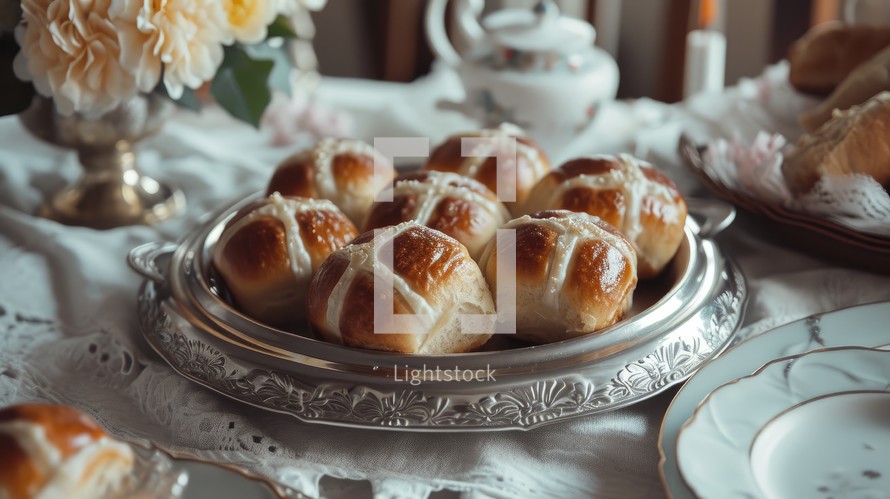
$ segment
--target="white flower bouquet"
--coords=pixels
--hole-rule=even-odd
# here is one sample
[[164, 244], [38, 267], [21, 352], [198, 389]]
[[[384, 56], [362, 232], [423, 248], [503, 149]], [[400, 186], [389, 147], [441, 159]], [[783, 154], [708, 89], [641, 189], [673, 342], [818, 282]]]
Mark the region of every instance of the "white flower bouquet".
[[194, 91], [210, 82], [209, 90], [214, 99], [233, 116], [257, 126], [271, 99], [270, 85], [274, 85], [273, 71], [288, 58], [267, 58], [254, 48], [270, 40], [296, 37], [287, 20], [293, 9], [312, 7], [303, 0], [21, 0], [0, 0], [0, 74], [0, 115], [17, 114], [28, 107], [35, 92], [52, 100], [61, 115], [79, 114], [97, 118], [142, 93], [159, 92], [179, 104], [193, 108], [200, 106]]

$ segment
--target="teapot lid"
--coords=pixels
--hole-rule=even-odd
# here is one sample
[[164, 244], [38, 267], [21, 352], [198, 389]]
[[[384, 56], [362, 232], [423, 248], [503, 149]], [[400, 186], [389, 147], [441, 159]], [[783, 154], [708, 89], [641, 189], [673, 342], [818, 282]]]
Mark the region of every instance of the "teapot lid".
[[543, 52], [574, 53], [588, 49], [595, 41], [595, 29], [588, 23], [571, 17], [560, 15], [558, 8], [551, 0], [537, 2], [533, 10], [511, 9], [497, 11], [485, 17], [483, 25], [493, 43], [498, 47], [522, 51]]

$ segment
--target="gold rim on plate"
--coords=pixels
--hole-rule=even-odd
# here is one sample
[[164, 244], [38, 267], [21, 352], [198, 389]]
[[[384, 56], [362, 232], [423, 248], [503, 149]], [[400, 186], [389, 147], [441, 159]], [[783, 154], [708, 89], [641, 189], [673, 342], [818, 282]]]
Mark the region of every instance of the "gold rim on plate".
[[[792, 362], [807, 355], [836, 351], [866, 351], [881, 352], [890, 355], [890, 351], [882, 349], [883, 347], [839, 346], [816, 349], [782, 357], [769, 361], [750, 374], [731, 380], [720, 385], [707, 394], [705, 398], [698, 402], [693, 410], [692, 414], [680, 427], [677, 434], [677, 440], [678, 444], [682, 433], [698, 419], [701, 410], [711, 399], [715, 393], [728, 387], [758, 376], [766, 370], [777, 364], [785, 362]], [[887, 393], [874, 390], [855, 390], [822, 395], [799, 403], [782, 411], [769, 419], [756, 433], [754, 439], [771, 422], [782, 415], [796, 408], [816, 400], [844, 394], [872, 392], [879, 393]], [[703, 499], [690, 484], [679, 463], [679, 444], [674, 448], [674, 458], [677, 463], [680, 478], [687, 489], [696, 499]], [[659, 466], [659, 472], [662, 473], [663, 466]], [[658, 448], [661, 449], [660, 438]]]
[[[759, 340], [777, 330], [797, 324], [802, 324], [816, 316], [823, 316], [870, 306], [877, 306], [890, 303], [886, 300], [852, 305], [816, 314], [775, 326], [754, 336], [749, 337], [731, 346], [719, 355], [711, 358], [698, 367], [694, 374], [680, 386], [664, 413], [657, 437], [657, 448], [659, 455], [657, 470], [662, 489], [666, 496], [672, 499], [676, 497], [670, 487], [666, 473], [667, 455], [663, 445], [668, 418], [689, 383], [693, 381], [702, 371], [706, 371], [711, 364], [722, 360], [724, 356], [748, 343]], [[890, 343], [872, 346], [860, 345], [835, 346], [826, 348], [842, 348], [859, 347], [867, 350], [871, 349], [880, 350], [890, 347]], [[685, 486], [685, 481], [674, 456], [678, 475]], [[699, 406], [704, 401], [699, 401], [690, 413], [690, 417], [697, 411]], [[789, 356], [784, 356], [781, 358], [798, 356], [819, 349], [815, 349]], [[708, 396], [721, 385], [708, 391]], [[687, 491], [694, 496], [690, 488], [686, 486]], [[677, 437], [682, 427], [682, 423], [677, 432]]]
[[215, 467], [241, 476], [264, 487], [278, 499], [310, 499], [310, 496], [290, 486], [285, 485], [268, 477], [233, 464], [218, 462], [195, 456], [186, 452], [170, 450], [150, 441], [128, 443], [146, 450], [159, 452], [175, 462], [189, 461]]

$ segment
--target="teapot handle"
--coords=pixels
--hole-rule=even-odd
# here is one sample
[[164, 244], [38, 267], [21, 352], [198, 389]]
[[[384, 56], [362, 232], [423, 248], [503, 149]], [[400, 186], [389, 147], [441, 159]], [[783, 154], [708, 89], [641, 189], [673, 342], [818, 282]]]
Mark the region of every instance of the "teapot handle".
[[[448, 0], [431, 0], [427, 7], [425, 15], [426, 33], [431, 46], [437, 56], [451, 66], [455, 67], [461, 63], [461, 57], [455, 49], [448, 38], [445, 27], [446, 23], [445, 17]], [[479, 24], [477, 17], [484, 9], [484, 0], [457, 0], [455, 11], [459, 29], [473, 44], [479, 41], [486, 35], [483, 29]]]

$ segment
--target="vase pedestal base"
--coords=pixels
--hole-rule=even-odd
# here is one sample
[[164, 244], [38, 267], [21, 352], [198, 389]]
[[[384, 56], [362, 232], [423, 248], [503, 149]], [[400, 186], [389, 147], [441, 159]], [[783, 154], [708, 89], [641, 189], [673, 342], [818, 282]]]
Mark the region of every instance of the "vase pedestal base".
[[83, 173], [78, 180], [45, 200], [39, 215], [67, 225], [104, 229], [130, 225], [151, 224], [171, 217], [182, 211], [185, 205], [185, 198], [181, 190], [143, 175], [137, 165], [135, 146], [142, 139], [157, 132], [173, 110], [173, 104], [169, 100], [153, 94], [140, 94], [101, 116], [89, 117], [80, 114], [62, 115], [58, 113], [52, 100], [37, 95], [28, 109], [19, 114], [20, 121], [33, 135], [51, 144], [76, 151]]
[[109, 179], [110, 181], [92, 181], [85, 177], [77, 184], [67, 187], [56, 194], [41, 207], [40, 215], [66, 225], [82, 226], [97, 229], [109, 229], [122, 226], [156, 223], [171, 217], [182, 211], [185, 205], [185, 197], [179, 189], [156, 181], [149, 177], [139, 175], [134, 169], [130, 179]]

